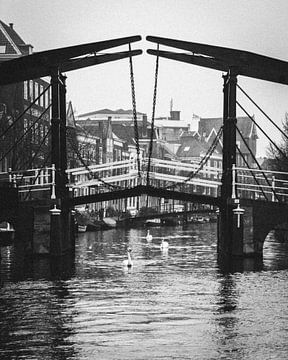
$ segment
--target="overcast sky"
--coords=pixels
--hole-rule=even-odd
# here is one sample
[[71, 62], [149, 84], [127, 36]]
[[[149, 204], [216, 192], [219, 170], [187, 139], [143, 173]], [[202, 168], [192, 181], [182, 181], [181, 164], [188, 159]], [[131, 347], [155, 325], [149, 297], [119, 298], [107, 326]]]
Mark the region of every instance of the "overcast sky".
[[[144, 50], [143, 55], [134, 58], [134, 67], [137, 110], [151, 117], [154, 81], [155, 57], [145, 53], [147, 48], [155, 48], [156, 44], [145, 41], [146, 36], [151, 35], [240, 49], [288, 61], [288, 0], [48, 0], [0, 0], [0, 19], [6, 23], [14, 23], [14, 27], [25, 42], [34, 45], [34, 51], [40, 51], [56, 48], [135, 35], [142, 35], [142, 41], [132, 45], [133, 49], [140, 48]], [[202, 117], [222, 117], [222, 73], [216, 71], [166, 59], [160, 59], [156, 116], [169, 116], [170, 100], [173, 99], [173, 109], [181, 111], [182, 119], [190, 119], [194, 113]], [[107, 108], [114, 110], [119, 108], [131, 109], [131, 95], [128, 58], [117, 61], [67, 73], [68, 99], [72, 101], [74, 108], [80, 113]], [[238, 83], [277, 124], [281, 125], [288, 107], [288, 87], [264, 81], [238, 77]], [[280, 142], [280, 135], [261, 114], [238, 93], [238, 100], [266, 131]], [[267, 141], [259, 131], [258, 155], [265, 155]], [[111, 49], [107, 52], [127, 50], [128, 46]], [[239, 116], [244, 114], [238, 109]]]

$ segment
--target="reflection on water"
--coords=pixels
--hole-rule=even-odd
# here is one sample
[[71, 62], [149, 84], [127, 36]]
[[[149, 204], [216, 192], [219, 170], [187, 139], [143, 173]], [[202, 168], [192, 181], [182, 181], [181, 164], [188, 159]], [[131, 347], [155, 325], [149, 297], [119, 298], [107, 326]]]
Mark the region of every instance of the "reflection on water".
[[[234, 265], [234, 272], [224, 272], [218, 267], [216, 249], [216, 224], [204, 224], [184, 227], [151, 228], [153, 240], [147, 243], [145, 229], [116, 229], [100, 232], [79, 234], [75, 256], [52, 261], [46, 258], [24, 259], [20, 250], [12, 247], [1, 248], [2, 257], [0, 271], [0, 359], [8, 359], [134, 359], [286, 359], [288, 355], [287, 308], [288, 292], [288, 245], [274, 242], [273, 234], [266, 240], [263, 260], [259, 262], [247, 261]], [[132, 249], [133, 267], [129, 269], [123, 265], [128, 246]], [[159, 246], [163, 237], [169, 242], [169, 249], [163, 252]]]

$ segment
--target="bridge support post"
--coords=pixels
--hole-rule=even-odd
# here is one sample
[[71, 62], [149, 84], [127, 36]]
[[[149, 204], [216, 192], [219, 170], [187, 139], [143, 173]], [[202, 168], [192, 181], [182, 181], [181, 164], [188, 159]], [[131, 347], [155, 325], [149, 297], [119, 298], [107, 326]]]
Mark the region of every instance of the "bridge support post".
[[235, 248], [233, 239], [240, 236], [240, 228], [235, 228], [234, 222], [235, 223], [233, 210], [235, 206], [233, 202], [233, 198], [235, 194], [233, 190], [233, 177], [232, 172], [233, 164], [236, 164], [236, 98], [237, 78], [237, 74], [233, 69], [229, 69], [229, 73], [224, 76], [223, 95], [223, 153], [221, 199], [218, 233], [218, 254], [220, 258], [229, 258], [234, 255], [239, 255], [235, 253]]
[[51, 217], [50, 220], [50, 255], [55, 256], [56, 256], [62, 253], [62, 241], [59, 240], [61, 240], [63, 236], [62, 232], [61, 219], [61, 210], [56, 207], [54, 204], [54, 208], [50, 210]]
[[50, 222], [50, 254], [54, 256], [60, 256], [69, 250], [74, 250], [74, 230], [73, 221], [71, 221], [71, 210], [66, 206], [67, 202], [65, 201], [69, 196], [69, 191], [66, 186], [67, 182], [67, 178], [66, 174], [67, 164], [66, 135], [66, 77], [59, 73], [59, 69], [54, 69], [51, 76], [52, 94], [52, 117], [51, 121], [52, 133], [51, 137], [52, 155], [51, 153], [52, 162], [55, 166], [55, 191], [56, 197], [55, 202], [58, 206], [58, 210], [55, 205], [54, 209], [50, 210], [51, 217]]

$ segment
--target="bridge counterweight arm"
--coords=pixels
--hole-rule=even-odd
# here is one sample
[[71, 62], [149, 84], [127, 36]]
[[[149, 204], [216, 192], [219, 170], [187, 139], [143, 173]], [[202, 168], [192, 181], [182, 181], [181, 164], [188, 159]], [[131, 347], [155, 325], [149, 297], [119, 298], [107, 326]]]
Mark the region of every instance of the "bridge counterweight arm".
[[[288, 62], [278, 59], [242, 50], [192, 42], [178, 40], [152, 36], [148, 36], [145, 38], [149, 41], [166, 46], [172, 47], [190, 52], [192, 54], [184, 54], [168, 52], [159, 53], [159, 55], [168, 58], [214, 69], [222, 71], [228, 71], [229, 68], [237, 69], [237, 74], [249, 77], [288, 85]], [[148, 54], [156, 55], [155, 50], [147, 49]]]
[[[133, 36], [123, 38], [78, 45], [62, 48], [49, 50], [20, 57], [16, 59], [5, 61], [0, 64], [0, 85], [6, 85], [32, 79], [48, 76], [51, 74], [51, 69], [56, 68], [60, 69], [60, 71], [68, 71], [73, 70], [87, 66], [95, 65], [106, 62], [121, 59], [129, 56], [129, 52], [122, 52], [103, 55], [96, 55], [97, 52], [127, 44], [141, 40], [141, 36]], [[143, 51], [139, 50], [133, 50], [131, 56], [138, 55]], [[79, 57], [83, 56], [93, 54], [95, 55], [93, 57], [80, 59]]]

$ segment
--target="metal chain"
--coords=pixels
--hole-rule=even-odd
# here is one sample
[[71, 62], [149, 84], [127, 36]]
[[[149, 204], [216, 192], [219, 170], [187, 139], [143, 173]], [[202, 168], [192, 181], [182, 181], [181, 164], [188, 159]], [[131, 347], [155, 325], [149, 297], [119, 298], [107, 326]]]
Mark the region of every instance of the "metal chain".
[[139, 136], [137, 118], [136, 104], [135, 89], [134, 76], [132, 59], [131, 50], [131, 45], [129, 42], [129, 54], [130, 74], [131, 87], [132, 99], [132, 106], [134, 125], [134, 134], [136, 146], [137, 156], [138, 176], [139, 179], [141, 176], [140, 155], [139, 140]]
[[[78, 158], [82, 164], [88, 172], [91, 178], [94, 179], [98, 180], [100, 182], [105, 186], [109, 188], [116, 189], [118, 189], [122, 187], [120, 187], [109, 183], [100, 178], [97, 174], [92, 172], [89, 166], [89, 165], [86, 164], [77, 147], [77, 146], [72, 139], [73, 136], [69, 130], [68, 128], [67, 131], [67, 138], [73, 150], [76, 154]], [[71, 134], [71, 136], [69, 136], [70, 134]]]
[[204, 157], [200, 162], [198, 167], [196, 171], [192, 172], [189, 177], [187, 177], [184, 181], [174, 184], [167, 186], [166, 189], [175, 187], [184, 183], [186, 183], [196, 176], [202, 169], [206, 163], [207, 163], [214, 151], [222, 135], [223, 131], [223, 126], [221, 126], [219, 130], [210, 147]]
[[157, 53], [155, 71], [155, 80], [154, 87], [153, 100], [152, 111], [151, 126], [151, 130], [149, 148], [148, 159], [147, 174], [147, 178], [146, 185], [149, 186], [149, 177], [151, 162], [152, 153], [153, 149], [153, 139], [154, 131], [155, 113], [157, 94], [158, 72], [159, 68], [159, 44], [157, 44]]

